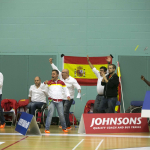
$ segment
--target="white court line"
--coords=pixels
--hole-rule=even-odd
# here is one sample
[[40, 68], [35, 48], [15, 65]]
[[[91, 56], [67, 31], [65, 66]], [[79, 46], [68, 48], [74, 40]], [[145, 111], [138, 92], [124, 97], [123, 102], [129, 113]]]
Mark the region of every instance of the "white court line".
[[[40, 135], [45, 136], [57, 136], [55, 137], [60, 136], [67, 136], [72, 137], [70, 136], [75, 137], [119, 137], [126, 138], [124, 137], [131, 138], [150, 138], [150, 136], [142, 136], [132, 135], [134, 136], [130, 135], [106, 135], [92, 134], [50, 134], [52, 133], [48, 134], [43, 133], [43, 134]], [[19, 133], [0, 133], [0, 135], [20, 135], [18, 136], [22, 135], [21, 136], [23, 135]], [[28, 135], [26, 135], [31, 137], [36, 135]], [[37, 135], [36, 137], [38, 137]]]
[[0, 145], [4, 143], [6, 142], [0, 142]]
[[150, 147], [136, 147], [134, 148], [128, 148], [116, 149], [109, 149], [112, 150], [150, 150]]
[[99, 146], [102, 144], [103, 140], [104, 139], [102, 139], [98, 146], [97, 146], [95, 150], [98, 150]]
[[75, 150], [78, 146], [79, 145], [85, 140], [83, 139], [71, 150]]

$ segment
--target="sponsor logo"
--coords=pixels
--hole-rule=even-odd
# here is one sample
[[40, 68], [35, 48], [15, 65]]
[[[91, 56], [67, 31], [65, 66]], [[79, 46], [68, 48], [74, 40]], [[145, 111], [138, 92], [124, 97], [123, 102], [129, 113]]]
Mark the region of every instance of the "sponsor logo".
[[118, 118], [92, 118], [92, 121], [90, 127], [92, 127], [96, 125], [129, 125], [133, 124], [136, 125], [140, 125], [141, 123], [141, 119], [143, 118], [139, 117], [131, 118], [133, 117], [128, 118], [126, 117], [124, 118], [120, 117]]
[[31, 122], [28, 122], [25, 120], [21, 118], [18, 123], [18, 125], [19, 125], [27, 129], [30, 123]]

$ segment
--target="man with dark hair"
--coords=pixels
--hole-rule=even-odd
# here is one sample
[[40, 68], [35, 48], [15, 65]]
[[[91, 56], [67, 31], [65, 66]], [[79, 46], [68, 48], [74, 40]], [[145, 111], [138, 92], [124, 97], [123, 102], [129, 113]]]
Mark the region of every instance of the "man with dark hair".
[[[66, 122], [67, 130], [70, 130], [71, 128], [69, 117], [69, 114], [72, 103], [74, 99], [75, 87], [78, 91], [78, 93], [81, 93], [81, 87], [76, 80], [77, 79], [75, 79], [69, 75], [69, 70], [67, 69], [63, 69], [62, 72], [59, 71], [57, 67], [53, 64], [52, 59], [51, 57], [49, 60], [49, 61], [53, 69], [55, 69], [59, 72], [59, 76], [60, 80], [61, 80], [65, 83], [68, 90], [70, 94], [70, 101], [67, 100], [67, 97], [63, 91], [62, 95], [63, 93], [63, 98], [64, 114]], [[60, 127], [61, 129], [61, 126]]]
[[[97, 70], [91, 63], [87, 54], [87, 60], [89, 64], [90, 67], [94, 73], [97, 77], [98, 78], [97, 85], [97, 91], [98, 95], [96, 96], [96, 100], [95, 100], [93, 113], [99, 113], [99, 108], [101, 99], [103, 98], [103, 94], [104, 88], [101, 84], [102, 78], [103, 80], [102, 73], [106, 74], [107, 70], [107, 68], [103, 66], [101, 68], [100, 66], [100, 71]], [[108, 56], [106, 60], [108, 63], [109, 65], [110, 63], [112, 58], [110, 57], [112, 56]]]
[[[107, 72], [107, 68], [103, 66], [99, 68], [101, 69], [99, 70], [103, 69], [104, 72]], [[107, 58], [107, 60], [108, 60], [108, 59]], [[109, 62], [108, 61], [108, 63], [109, 63]]]
[[46, 103], [46, 97], [48, 90], [45, 84], [41, 83], [41, 80], [39, 76], [36, 76], [34, 80], [35, 84], [30, 86], [29, 93], [29, 104], [27, 106], [28, 110], [29, 108], [29, 113], [33, 115], [35, 115], [35, 110], [42, 107], [43, 104]]
[[60, 80], [58, 80], [58, 76], [59, 72], [56, 70], [52, 70], [52, 79], [49, 81], [46, 80], [44, 83], [47, 85], [48, 89], [48, 97], [50, 105], [48, 107], [48, 113], [45, 126], [45, 133], [50, 133], [49, 129], [50, 127], [51, 122], [54, 111], [55, 106], [56, 107], [59, 117], [62, 128], [62, 131], [65, 132], [69, 132], [66, 129], [66, 123], [63, 110], [63, 96], [62, 91], [64, 91], [65, 96], [66, 94], [67, 100], [71, 101], [70, 100], [70, 95], [68, 90], [64, 82]]
[[116, 105], [118, 92], [119, 78], [115, 72], [116, 68], [117, 67], [113, 64], [110, 64], [108, 68], [109, 73], [106, 77], [104, 73], [102, 73], [103, 78], [101, 84], [103, 87], [104, 85], [104, 96], [102, 100], [101, 99], [100, 108], [100, 113], [105, 113], [105, 109], [107, 108], [107, 112], [110, 113], [114, 113], [115, 111], [115, 107]]
[[53, 69], [52, 72], [54, 71], [58, 74], [56, 75], [59, 75], [59, 71], [55, 69]]

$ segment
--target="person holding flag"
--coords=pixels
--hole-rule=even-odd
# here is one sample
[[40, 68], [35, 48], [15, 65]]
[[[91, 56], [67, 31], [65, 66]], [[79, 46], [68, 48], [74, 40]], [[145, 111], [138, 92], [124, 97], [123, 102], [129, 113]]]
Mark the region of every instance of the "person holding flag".
[[[107, 75], [107, 68], [103, 66], [101, 68], [100, 66], [100, 71], [95, 68], [92, 64], [89, 59], [89, 57], [87, 54], [87, 60], [89, 64], [90, 67], [98, 79], [97, 82], [97, 91], [98, 95], [96, 97], [94, 105], [93, 113], [99, 113], [99, 110], [100, 102], [102, 99], [104, 95], [103, 93], [104, 89], [104, 86], [101, 85], [101, 82], [103, 78], [102, 73], [103, 75], [103, 73]], [[112, 58], [111, 56], [107, 56], [106, 62], [107, 61], [109, 65], [110, 63], [112, 59]]]
[[101, 99], [100, 108], [100, 113], [105, 113], [105, 109], [108, 108], [107, 111], [109, 113], [113, 113], [115, 112], [115, 108], [117, 100], [118, 91], [119, 79], [118, 75], [115, 73], [116, 67], [114, 64], [110, 64], [108, 68], [109, 73], [106, 77], [104, 73], [102, 73], [103, 78], [101, 84], [103, 87], [104, 85], [104, 96], [102, 100]]
[[61, 99], [63, 99], [64, 113], [65, 118], [66, 122], [67, 130], [70, 130], [71, 128], [69, 117], [69, 114], [70, 108], [72, 104], [74, 97], [75, 88], [77, 89], [80, 96], [81, 98], [81, 87], [76, 80], [77, 79], [72, 78], [74, 77], [69, 76], [69, 70], [67, 69], [63, 69], [62, 72], [59, 71], [57, 67], [53, 64], [52, 59], [51, 57], [49, 60], [49, 61], [53, 69], [58, 70], [59, 74], [59, 79], [63, 81], [66, 85], [67, 89], [69, 90], [70, 96], [70, 101], [68, 101], [66, 96], [64, 92], [61, 94], [63, 94], [63, 98]]

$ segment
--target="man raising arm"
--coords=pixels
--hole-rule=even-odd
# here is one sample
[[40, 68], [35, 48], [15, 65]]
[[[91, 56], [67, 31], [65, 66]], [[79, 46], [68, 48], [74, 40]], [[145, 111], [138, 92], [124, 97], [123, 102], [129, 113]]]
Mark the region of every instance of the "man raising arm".
[[54, 69], [58, 70], [59, 74], [60, 81], [61, 79], [66, 85], [68, 89], [70, 94], [70, 99], [72, 100], [68, 101], [66, 96], [64, 92], [62, 90], [63, 94], [62, 92], [63, 96], [63, 99], [64, 113], [65, 118], [68, 131], [70, 129], [71, 129], [69, 117], [69, 113], [71, 105], [74, 99], [75, 87], [78, 91], [78, 93], [81, 93], [81, 87], [76, 80], [77, 79], [72, 78], [74, 77], [69, 76], [69, 70], [67, 69], [63, 69], [62, 72], [59, 71], [57, 67], [53, 64], [52, 59], [51, 57], [49, 60], [49, 61], [53, 69]]
[[[98, 70], [94, 67], [90, 61], [89, 57], [88, 56], [87, 54], [87, 60], [89, 64], [90, 67], [94, 73], [97, 77], [98, 78], [97, 85], [97, 90], [98, 96], [97, 94], [96, 99], [94, 104], [94, 108], [93, 112], [95, 113], [99, 113], [99, 109], [101, 98], [102, 100], [104, 93], [103, 95], [104, 88], [105, 87], [101, 85], [101, 82], [103, 78], [102, 74], [104, 73], [106, 76], [107, 70], [108, 69], [104, 66], [100, 67], [100, 70]], [[110, 63], [112, 58], [110, 57], [112, 56], [108, 56], [106, 60], [108, 63], [109, 65]]]
[[49, 81], [45, 81], [46, 86], [47, 84], [48, 90], [48, 97], [50, 104], [48, 107], [48, 113], [45, 126], [45, 133], [50, 133], [49, 129], [50, 127], [51, 122], [54, 111], [55, 106], [59, 115], [59, 118], [61, 123], [62, 129], [65, 132], [69, 132], [66, 129], [66, 122], [64, 117], [63, 108], [63, 102], [62, 97], [63, 99], [62, 91], [64, 91], [67, 98], [67, 100], [71, 101], [70, 100], [70, 95], [68, 90], [64, 82], [60, 80], [58, 80], [58, 78], [59, 72], [56, 70], [52, 70], [52, 79]]

